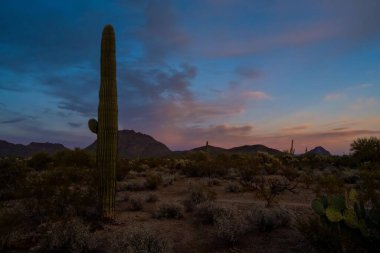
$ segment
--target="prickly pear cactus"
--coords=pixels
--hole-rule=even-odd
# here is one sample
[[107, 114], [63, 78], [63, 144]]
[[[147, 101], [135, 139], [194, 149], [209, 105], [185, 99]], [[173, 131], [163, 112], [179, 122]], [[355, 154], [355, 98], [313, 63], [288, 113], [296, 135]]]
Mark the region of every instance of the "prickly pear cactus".
[[343, 196], [339, 195], [335, 195], [331, 196], [328, 202], [331, 207], [339, 211], [343, 211], [346, 207], [345, 200]]
[[354, 210], [355, 209], [349, 209], [345, 210], [343, 218], [345, 222], [349, 227], [354, 228], [359, 228], [359, 220]]
[[347, 199], [340, 195], [336, 195], [325, 197], [318, 198], [312, 201], [311, 206], [315, 213], [322, 217], [325, 217], [331, 224], [336, 223], [341, 223], [345, 225], [347, 229], [359, 229], [363, 236], [368, 236], [368, 230], [365, 219], [366, 217], [365, 210], [362, 202], [359, 201], [358, 194], [356, 190], [352, 189], [347, 195]]
[[334, 207], [328, 207], [326, 210], [326, 217], [327, 217], [329, 221], [334, 222], [340, 222], [343, 218], [341, 211], [339, 210]]
[[325, 215], [325, 207], [323, 205], [322, 201], [319, 199], [314, 199], [311, 204], [314, 211], [316, 213], [319, 215]]

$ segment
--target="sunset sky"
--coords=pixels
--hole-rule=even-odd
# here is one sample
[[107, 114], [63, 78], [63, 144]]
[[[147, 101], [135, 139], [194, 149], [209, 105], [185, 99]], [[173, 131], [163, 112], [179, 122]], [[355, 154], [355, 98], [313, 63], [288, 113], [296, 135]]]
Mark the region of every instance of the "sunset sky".
[[293, 138], [297, 154], [319, 145], [336, 154], [348, 153], [350, 143], [357, 137], [380, 136], [380, 0], [286, 0], [190, 0], [165, 1], [123, 0], [67, 0], [63, 1], [41, 0], [0, 0], [0, 139], [25, 144], [32, 141], [61, 143], [69, 147], [86, 147], [97, 137], [88, 130], [87, 120], [97, 115], [99, 83], [100, 40], [103, 27], [108, 23], [114, 26], [117, 39], [116, 44], [119, 116], [119, 129], [130, 129], [147, 134], [164, 143], [173, 151], [203, 146], [207, 139], [211, 145], [228, 148], [246, 144], [261, 144], [281, 150], [288, 149]]

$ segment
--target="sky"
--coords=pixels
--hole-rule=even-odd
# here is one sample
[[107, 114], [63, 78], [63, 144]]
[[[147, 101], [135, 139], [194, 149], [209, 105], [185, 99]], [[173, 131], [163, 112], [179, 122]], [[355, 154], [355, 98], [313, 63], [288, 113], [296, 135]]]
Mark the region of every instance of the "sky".
[[281, 150], [289, 149], [293, 138], [297, 154], [321, 145], [334, 154], [347, 154], [354, 139], [361, 137], [380, 136], [380, 17], [380, 0], [266, 0], [176, 0], [68, 0], [62, 1], [40, 0], [0, 0], [0, 139], [25, 144], [33, 141], [61, 143], [68, 147], [86, 147], [97, 138], [87, 127], [88, 119], [97, 117], [98, 95], [100, 80], [100, 45], [102, 29], [106, 24], [113, 24], [116, 34], [116, 44], [119, 120], [119, 129], [130, 129], [150, 135], [173, 150], [183, 150], [205, 145], [208, 140], [210, 145], [228, 148], [243, 145], [261, 144]]

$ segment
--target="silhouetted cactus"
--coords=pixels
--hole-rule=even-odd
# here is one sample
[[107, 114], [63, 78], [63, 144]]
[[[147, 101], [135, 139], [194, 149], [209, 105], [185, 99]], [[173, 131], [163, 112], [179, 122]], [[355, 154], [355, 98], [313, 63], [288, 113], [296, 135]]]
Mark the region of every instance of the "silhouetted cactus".
[[103, 218], [114, 218], [115, 197], [116, 179], [117, 144], [118, 126], [117, 86], [116, 81], [115, 37], [114, 29], [110, 24], [103, 29], [101, 45], [101, 79], [99, 95], [98, 118], [98, 122], [94, 119], [90, 119], [88, 123], [90, 130], [97, 134], [97, 168], [98, 188], [100, 211]]
[[290, 155], [291, 154], [294, 154], [295, 152], [294, 146], [294, 142], [292, 138], [291, 146], [289, 150]]

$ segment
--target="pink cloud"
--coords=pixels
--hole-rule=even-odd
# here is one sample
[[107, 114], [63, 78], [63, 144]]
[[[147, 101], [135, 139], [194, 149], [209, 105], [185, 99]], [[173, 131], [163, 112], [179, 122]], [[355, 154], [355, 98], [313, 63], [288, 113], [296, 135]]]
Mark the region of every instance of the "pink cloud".
[[247, 98], [259, 100], [264, 100], [271, 99], [271, 97], [264, 92], [260, 91], [248, 91], [246, 92], [245, 92], [241, 95], [245, 98]]

